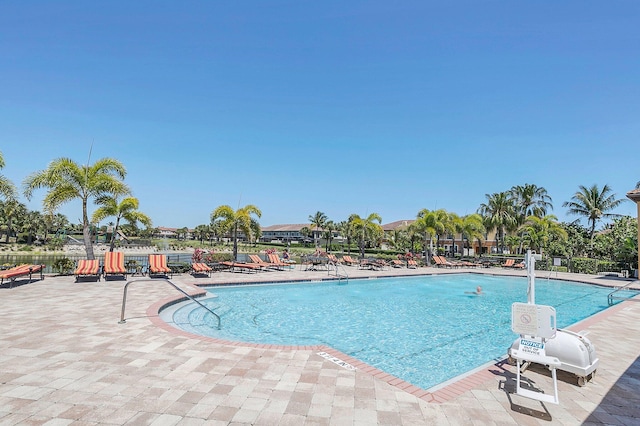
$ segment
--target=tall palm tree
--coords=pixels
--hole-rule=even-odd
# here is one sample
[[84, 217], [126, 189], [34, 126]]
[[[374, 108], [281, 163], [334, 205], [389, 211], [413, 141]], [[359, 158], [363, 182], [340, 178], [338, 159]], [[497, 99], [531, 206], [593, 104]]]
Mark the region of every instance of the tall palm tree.
[[352, 223], [359, 240], [360, 255], [361, 259], [365, 257], [365, 247], [367, 241], [373, 241], [382, 236], [384, 232], [380, 224], [382, 220], [380, 215], [376, 213], [372, 213], [364, 219], [357, 215], [351, 215], [350, 219], [353, 218]]
[[502, 192], [491, 194], [485, 194], [487, 201], [479, 206], [478, 213], [482, 215], [485, 227], [488, 231], [497, 230], [499, 248], [504, 249], [504, 238], [506, 229], [514, 227], [517, 222], [515, 208], [513, 199], [508, 192]]
[[588, 188], [580, 184], [579, 189], [570, 200], [563, 203], [563, 207], [568, 207], [568, 213], [581, 216], [586, 218], [589, 224], [590, 234], [590, 241], [593, 242], [593, 238], [597, 222], [603, 219], [619, 217], [619, 214], [607, 213], [620, 205], [626, 199], [616, 199], [616, 195], [611, 193], [611, 188], [605, 184], [601, 190], [596, 184]]
[[51, 162], [48, 167], [44, 170], [33, 173], [24, 180], [23, 184], [25, 197], [30, 200], [34, 190], [42, 188], [49, 189], [42, 203], [46, 211], [53, 212], [61, 205], [80, 198], [82, 206], [82, 221], [83, 237], [87, 258], [92, 261], [95, 257], [92, 243], [88, 210], [89, 200], [98, 198], [107, 195], [116, 196], [129, 194], [130, 190], [123, 181], [126, 175], [126, 169], [120, 162], [112, 158], [105, 158], [97, 160], [93, 165], [80, 165], [68, 158], [60, 158]]
[[92, 223], [97, 223], [106, 218], [115, 216], [116, 220], [113, 232], [111, 235], [110, 246], [110, 252], [113, 252], [115, 244], [115, 237], [120, 227], [121, 218], [125, 220], [135, 228], [138, 222], [148, 227], [152, 227], [152, 221], [147, 215], [139, 211], [139, 202], [137, 198], [131, 197], [125, 197], [120, 203], [117, 196], [112, 196], [106, 195], [96, 198], [96, 204], [100, 206], [92, 215]]
[[[7, 178], [4, 175], [0, 174], [0, 195], [7, 200], [17, 198], [17, 190], [14, 184]], [[2, 152], [0, 152], [0, 169], [4, 168], [5, 164]]]
[[546, 215], [548, 210], [552, 210], [553, 208], [551, 197], [547, 194], [547, 190], [543, 187], [539, 187], [534, 184], [514, 185], [510, 191], [510, 195], [514, 198], [514, 202], [516, 207], [516, 211], [520, 224], [523, 223], [530, 216], [542, 217]]
[[236, 210], [227, 205], [221, 205], [214, 210], [211, 214], [211, 224], [215, 227], [217, 223], [220, 223], [224, 230], [232, 232], [233, 246], [233, 257], [237, 262], [238, 246], [238, 231], [243, 232], [249, 239], [252, 233], [252, 215], [261, 218], [261, 212], [255, 205], [247, 205]]
[[[553, 210], [552, 200], [545, 188], [536, 186], [535, 184], [514, 185], [509, 192], [515, 205], [517, 226], [522, 230], [522, 226], [529, 216], [544, 217], [548, 210]], [[522, 251], [523, 234], [520, 234], [520, 251]]]
[[310, 222], [310, 228], [313, 232], [314, 240], [314, 244], [317, 249], [318, 246], [318, 234], [320, 230], [324, 228], [326, 223], [328, 219], [326, 215], [322, 212], [318, 211], [314, 215], [310, 215], [308, 219]]

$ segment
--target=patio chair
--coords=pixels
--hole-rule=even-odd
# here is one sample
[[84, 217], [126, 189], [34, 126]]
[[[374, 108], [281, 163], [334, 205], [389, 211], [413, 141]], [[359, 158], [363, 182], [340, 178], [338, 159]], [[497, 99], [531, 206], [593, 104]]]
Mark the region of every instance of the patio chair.
[[5, 279], [10, 281], [10, 288], [12, 288], [14, 283], [17, 278], [29, 275], [29, 282], [33, 281], [32, 280], [32, 276], [34, 272], [40, 272], [40, 280], [44, 279], [43, 273], [45, 265], [24, 264], [0, 272], [0, 286], [4, 283]]
[[211, 273], [213, 269], [208, 265], [205, 263], [200, 262], [196, 262], [191, 264], [191, 274], [195, 276], [196, 275], [206, 275], [210, 277]]
[[254, 263], [246, 263], [234, 261], [225, 261], [220, 263], [233, 273], [236, 269], [240, 271], [257, 272], [265, 269], [261, 265]]
[[401, 260], [397, 259], [393, 259], [392, 262], [392, 266], [395, 268], [401, 268], [405, 266], [405, 262], [404, 262]]
[[149, 266], [148, 270], [149, 276], [156, 275], [166, 276], [168, 275], [172, 277], [172, 269], [168, 267], [167, 262], [167, 256], [163, 254], [149, 254]]
[[268, 255], [269, 261], [271, 264], [276, 266], [277, 268], [282, 270], [286, 267], [290, 268], [292, 264], [288, 262], [284, 262], [279, 258], [277, 254], [273, 253], [269, 254]]
[[350, 255], [343, 255], [341, 261], [342, 259], [342, 262], [347, 264], [347, 265], [351, 266], [359, 264], [359, 263], [352, 259]]
[[96, 281], [100, 281], [100, 267], [99, 260], [95, 259], [95, 260], [82, 259], [78, 260], [76, 268], [74, 272], [75, 277], [77, 282], [82, 278], [96, 278]]
[[500, 266], [505, 267], [513, 267], [515, 262], [515, 259], [513, 259], [509, 258], [511, 259], [506, 259], [504, 263]]
[[106, 252], [104, 257], [103, 274], [106, 280], [109, 275], [114, 276], [121, 276], [126, 280], [127, 271], [125, 267], [124, 258], [124, 252]]

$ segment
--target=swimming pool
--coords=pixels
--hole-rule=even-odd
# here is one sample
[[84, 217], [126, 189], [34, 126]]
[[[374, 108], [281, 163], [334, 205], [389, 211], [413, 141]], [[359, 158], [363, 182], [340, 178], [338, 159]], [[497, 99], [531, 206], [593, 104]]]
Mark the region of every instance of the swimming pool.
[[[218, 297], [200, 300], [221, 316], [221, 330], [216, 329], [217, 323], [210, 313], [192, 303], [177, 307], [169, 321], [189, 332], [217, 338], [256, 343], [288, 345], [327, 345], [424, 389], [428, 389], [504, 355], [516, 336], [511, 330], [511, 303], [527, 301], [527, 278], [493, 276], [473, 274], [456, 274], [412, 277], [349, 280], [347, 284], [334, 282], [260, 285], [208, 288]], [[566, 327], [607, 308], [607, 296], [612, 290], [592, 285], [553, 280], [537, 279], [536, 284], [536, 303], [556, 307], [558, 328]], [[482, 285], [484, 294], [477, 296], [464, 293], [473, 290]]]

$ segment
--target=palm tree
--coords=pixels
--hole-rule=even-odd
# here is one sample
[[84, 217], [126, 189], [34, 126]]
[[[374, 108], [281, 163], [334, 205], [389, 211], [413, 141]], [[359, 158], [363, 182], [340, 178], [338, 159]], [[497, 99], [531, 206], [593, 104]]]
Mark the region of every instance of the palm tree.
[[334, 232], [337, 228], [336, 224], [331, 220], [327, 220], [324, 225], [323, 230], [324, 228], [324, 235], [326, 242], [326, 252], [330, 252], [331, 248], [331, 243], [333, 239], [333, 234]]
[[579, 186], [579, 191], [572, 196], [571, 201], [567, 201], [563, 203], [563, 207], [568, 207], [568, 213], [581, 216], [586, 217], [589, 224], [590, 234], [590, 240], [592, 244], [597, 222], [603, 219], [619, 217], [619, 214], [607, 213], [620, 205], [626, 199], [616, 199], [615, 194], [611, 194], [611, 188], [605, 184], [603, 188], [599, 189], [597, 185], [595, 184], [589, 188], [582, 185]]
[[97, 161], [92, 165], [81, 166], [69, 158], [59, 158], [50, 163], [48, 167], [44, 170], [36, 172], [27, 177], [23, 183], [26, 198], [30, 200], [34, 190], [47, 187], [48, 191], [43, 202], [46, 211], [53, 212], [61, 205], [80, 198], [82, 205], [82, 221], [83, 237], [87, 258], [92, 261], [95, 257], [93, 250], [88, 212], [88, 204], [90, 199], [95, 199], [107, 195], [116, 196], [130, 194], [130, 189], [122, 182], [126, 175], [126, 168], [118, 161], [111, 158], [104, 158]]
[[[17, 198], [17, 191], [15, 185], [7, 178], [4, 175], [0, 174], [0, 195], [7, 200], [13, 199]], [[0, 169], [4, 168], [5, 164], [3, 156], [0, 151]]]
[[511, 198], [513, 196], [519, 221], [522, 224], [530, 216], [542, 217], [546, 215], [547, 211], [553, 209], [552, 200], [545, 188], [536, 186], [535, 184], [526, 184], [513, 186], [510, 191]]
[[145, 214], [139, 211], [139, 202], [137, 198], [131, 197], [126, 197], [120, 202], [118, 202], [118, 197], [105, 195], [96, 199], [96, 204], [100, 206], [92, 215], [92, 223], [97, 223], [106, 218], [116, 216], [115, 226], [111, 235], [110, 246], [110, 252], [113, 252], [115, 244], [115, 237], [120, 227], [120, 222], [122, 218], [134, 227], [140, 222], [147, 227], [152, 227], [152, 220]]
[[39, 231], [44, 229], [44, 223], [43, 218], [41, 213], [37, 211], [29, 211], [24, 218], [21, 228], [22, 231], [27, 233], [27, 244], [31, 244], [37, 235]]
[[317, 211], [314, 215], [310, 215], [308, 219], [311, 225], [310, 227], [312, 231], [313, 229], [314, 243], [316, 249], [318, 246], [317, 236], [319, 231], [324, 228], [328, 219], [327, 217], [323, 212]]
[[517, 223], [514, 203], [508, 192], [501, 192], [492, 194], [485, 194], [487, 201], [480, 206], [478, 213], [482, 216], [485, 227], [488, 231], [497, 230], [499, 247], [504, 249], [504, 242], [505, 230], [513, 227]]
[[542, 218], [532, 215], [530, 215], [522, 228], [523, 232], [522, 234], [524, 242], [530, 250], [535, 250], [539, 253], [542, 253], [548, 246], [551, 239], [561, 240], [565, 240], [568, 238], [568, 234], [557, 220], [557, 217], [553, 215], [546, 215]]
[[[423, 249], [427, 265], [431, 265], [431, 256], [433, 252], [433, 238], [437, 236], [439, 233], [444, 231], [444, 225], [440, 219], [441, 217], [440, 211], [431, 211], [425, 208], [418, 212], [416, 221], [411, 224], [411, 228], [413, 228], [415, 233], [420, 234], [423, 240]], [[428, 244], [429, 249], [427, 249], [427, 242]]]
[[2, 230], [6, 235], [6, 241], [8, 244], [10, 239], [14, 234], [14, 226], [20, 227], [21, 222], [27, 214], [27, 210], [26, 206], [18, 201], [14, 198], [10, 198], [5, 201], [0, 203], [0, 225]]
[[373, 241], [382, 236], [384, 232], [380, 224], [382, 220], [380, 216], [376, 213], [372, 213], [364, 219], [357, 215], [351, 215], [350, 219], [353, 218], [352, 222], [354, 229], [357, 234], [359, 239], [360, 255], [361, 259], [365, 257], [365, 247], [367, 241]]
[[482, 241], [483, 238], [486, 231], [485, 227], [484, 227], [482, 218], [479, 214], [476, 213], [467, 215], [462, 218], [462, 223], [461, 232], [463, 240], [464, 248], [468, 248], [469, 241], [477, 240]]
[[233, 257], [237, 262], [238, 246], [238, 232], [241, 231], [249, 238], [252, 233], [252, 214], [261, 218], [261, 212], [255, 205], [247, 205], [234, 211], [233, 208], [227, 205], [223, 205], [216, 208], [211, 214], [211, 223], [213, 227], [219, 222], [224, 230], [232, 232], [233, 244]]

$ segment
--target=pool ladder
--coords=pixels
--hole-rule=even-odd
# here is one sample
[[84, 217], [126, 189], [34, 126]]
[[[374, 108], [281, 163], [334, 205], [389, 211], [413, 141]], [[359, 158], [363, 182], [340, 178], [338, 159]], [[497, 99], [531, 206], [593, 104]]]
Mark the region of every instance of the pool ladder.
[[199, 305], [213, 315], [217, 320], [217, 329], [221, 329], [221, 321], [220, 316], [190, 295], [176, 285], [168, 279], [162, 279], [144, 279], [129, 281], [125, 284], [123, 292], [123, 298], [121, 312], [120, 324], [126, 323], [125, 316], [126, 298], [129, 285], [135, 282], [160, 282], [164, 281], [170, 285], [189, 299]]
[[614, 300], [628, 300], [633, 301], [640, 302], [640, 299], [634, 298], [615, 296], [615, 294], [621, 291], [627, 290], [631, 290], [632, 289], [628, 288], [636, 282], [632, 281], [623, 286], [619, 287], [618, 287], [608, 295], [608, 302], [609, 306], [611, 306], [615, 303]]
[[[334, 274], [338, 279], [338, 284], [342, 284], [342, 280], [346, 280], [345, 285], [348, 281], [348, 275], [345, 268], [344, 269], [344, 265], [337, 263], [329, 263], [328, 265], [327, 272], [328, 270], [328, 275], [332, 275], [332, 271]], [[340, 270], [342, 270], [342, 274], [341, 272]]]

